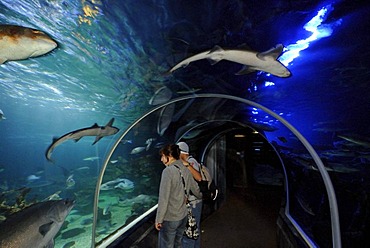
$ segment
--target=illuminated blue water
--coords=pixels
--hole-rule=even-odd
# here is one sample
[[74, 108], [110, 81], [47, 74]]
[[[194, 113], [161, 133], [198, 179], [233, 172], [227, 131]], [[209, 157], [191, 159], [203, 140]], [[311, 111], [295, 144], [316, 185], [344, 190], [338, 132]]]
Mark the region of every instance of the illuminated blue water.
[[[200, 93], [218, 93], [229, 94], [253, 100], [270, 108], [288, 120], [318, 148], [327, 148], [344, 141], [336, 135], [345, 132], [366, 141], [370, 135], [368, 114], [370, 105], [369, 97], [370, 65], [368, 4], [359, 2], [355, 4], [350, 1], [316, 1], [310, 5], [279, 2], [260, 1], [250, 4], [238, 1], [214, 1], [196, 2], [196, 9], [193, 1], [177, 3], [163, 0], [154, 1], [87, 1], [39, 0], [26, 1], [0, 0], [0, 23], [24, 26], [42, 30], [58, 42], [58, 48], [45, 56], [19, 61], [8, 62], [0, 66], [0, 107], [7, 119], [0, 121], [0, 181], [1, 191], [29, 186], [31, 182], [26, 178], [31, 175], [41, 176], [44, 183], [52, 182], [54, 186], [43, 192], [35, 190], [31, 193], [40, 200], [66, 186], [61, 166], [69, 170], [78, 167], [90, 167], [91, 182], [95, 180], [107, 151], [118, 136], [105, 137], [95, 145], [91, 145], [94, 139], [90, 137], [83, 138], [76, 144], [72, 141], [64, 143], [53, 152], [54, 165], [45, 159], [45, 152], [54, 137], [58, 137], [73, 130], [90, 126], [97, 122], [101, 127], [115, 116], [115, 125], [123, 131], [135, 120], [152, 107], [149, 102], [154, 92], [164, 86], [170, 88], [174, 96], [182, 96], [182, 92], [196, 89]], [[292, 71], [293, 77], [286, 79], [270, 76], [260, 72], [241, 77], [234, 76], [241, 66], [223, 61], [211, 67], [207, 61], [200, 61], [178, 71], [174, 76], [163, 77], [162, 73], [187, 56], [210, 49], [215, 45], [234, 47], [244, 44], [257, 51], [266, 51], [280, 42], [289, 50], [279, 59]], [[262, 113], [254, 111], [255, 120], [275, 125], [279, 124]], [[353, 159], [355, 164], [369, 165], [366, 152], [361, 159], [357, 153]], [[270, 140], [287, 134], [277, 132], [272, 134]], [[73, 191], [64, 191], [62, 197], [73, 197]], [[366, 173], [364, 178], [355, 178], [359, 181], [369, 178]], [[98, 156], [97, 160], [83, 160]]]

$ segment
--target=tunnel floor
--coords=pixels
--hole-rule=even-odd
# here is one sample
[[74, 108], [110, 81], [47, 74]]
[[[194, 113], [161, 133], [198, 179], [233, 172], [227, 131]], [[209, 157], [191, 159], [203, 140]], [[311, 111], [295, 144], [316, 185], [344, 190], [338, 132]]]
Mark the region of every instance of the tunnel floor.
[[223, 206], [202, 222], [201, 226], [202, 230], [201, 241], [202, 247], [220, 247], [225, 248], [229, 247], [236, 248], [244, 248], [248, 247], [259, 248], [272, 248], [277, 247], [276, 232], [276, 222], [281, 203], [281, 189], [273, 187], [253, 187], [246, 189], [235, 189], [229, 192], [227, 200]]
[[[277, 225], [276, 222], [280, 208], [283, 191], [283, 187], [265, 186], [249, 186], [245, 189], [237, 188], [229, 189], [226, 195], [226, 200], [221, 207], [203, 220], [201, 224], [201, 247], [206, 248], [210, 247], [215, 248], [272, 248], [277, 247], [276, 230]], [[154, 219], [144, 224], [141, 228], [146, 230], [134, 235], [120, 243], [109, 247], [115, 247], [150, 248], [157, 247], [157, 232], [154, 228]]]

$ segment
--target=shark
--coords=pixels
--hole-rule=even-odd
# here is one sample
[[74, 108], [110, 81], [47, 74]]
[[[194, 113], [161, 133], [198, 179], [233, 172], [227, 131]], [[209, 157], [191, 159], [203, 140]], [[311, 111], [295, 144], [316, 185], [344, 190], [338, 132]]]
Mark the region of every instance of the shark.
[[12, 215], [0, 224], [0, 247], [54, 247], [54, 238], [59, 231], [61, 227], [74, 205], [74, 200], [51, 200], [49, 201], [36, 203]]
[[46, 151], [45, 155], [47, 160], [51, 162], [51, 156], [54, 149], [59, 145], [68, 140], [73, 140], [77, 143], [82, 137], [89, 136], [96, 136], [95, 141], [91, 144], [93, 145], [97, 143], [100, 139], [106, 136], [108, 136], [116, 134], [119, 130], [118, 128], [113, 126], [114, 118], [113, 118], [104, 126], [100, 126], [96, 123], [90, 127], [86, 128], [79, 129], [68, 133], [64, 135], [59, 138], [54, 138], [53, 141]]
[[286, 78], [291, 76], [291, 72], [280, 62], [276, 59], [281, 55], [283, 51], [284, 46], [281, 44], [279, 44], [274, 47], [264, 52], [259, 53], [254, 51], [235, 49], [224, 49], [216, 45], [213, 49], [203, 52], [194, 55], [188, 58], [183, 60], [170, 69], [166, 74], [170, 74], [181, 67], [185, 67], [192, 62], [200, 60], [205, 59], [209, 60], [212, 65], [217, 63], [222, 60], [226, 60], [238, 63], [244, 65], [242, 69], [235, 74], [237, 75], [241, 75], [249, 73], [256, 71], [263, 71], [271, 74], [275, 76], [280, 77]]
[[46, 34], [44, 32], [37, 30], [31, 28], [13, 25], [0, 25], [0, 64], [10, 61], [22, 60], [27, 59], [31, 57], [37, 57], [45, 54], [51, 51], [57, 47], [57, 43]]

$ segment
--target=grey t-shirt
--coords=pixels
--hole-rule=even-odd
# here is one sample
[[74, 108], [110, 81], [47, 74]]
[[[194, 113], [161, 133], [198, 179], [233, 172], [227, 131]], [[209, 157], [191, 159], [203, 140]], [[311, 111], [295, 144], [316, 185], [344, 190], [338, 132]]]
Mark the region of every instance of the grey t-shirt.
[[193, 178], [190, 172], [183, 164], [181, 160], [177, 160], [165, 168], [162, 173], [159, 191], [158, 207], [157, 212], [156, 219], [156, 223], [161, 223], [164, 221], [178, 221], [184, 218], [187, 214], [185, 193], [179, 169], [174, 166], [175, 164], [179, 167], [184, 178], [187, 192], [189, 195], [190, 189], [194, 195], [200, 198], [202, 197], [198, 185]]
[[[189, 156], [188, 160], [187, 160], [192, 167], [199, 172], [200, 172], [200, 167], [198, 162], [194, 157], [190, 156]], [[195, 195], [191, 194], [189, 197], [189, 202], [190, 200], [193, 204], [196, 203], [197, 203], [201, 201], [201, 198], [196, 197]]]

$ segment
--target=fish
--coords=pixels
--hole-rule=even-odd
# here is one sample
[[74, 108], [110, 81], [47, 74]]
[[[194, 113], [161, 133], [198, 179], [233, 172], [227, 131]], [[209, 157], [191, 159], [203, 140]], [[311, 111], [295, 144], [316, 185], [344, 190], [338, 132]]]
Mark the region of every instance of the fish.
[[194, 94], [199, 91], [203, 89], [200, 88], [192, 88], [188, 89], [176, 91], [177, 94]]
[[114, 189], [114, 185], [111, 185], [103, 184], [100, 186], [100, 190], [102, 191], [106, 191], [109, 190]]
[[90, 167], [84, 166], [82, 167], [80, 167], [74, 170], [75, 171], [79, 171], [90, 170]]
[[134, 185], [134, 183], [128, 179], [122, 178], [117, 178], [117, 179], [109, 181], [101, 185], [100, 190], [110, 190], [115, 188], [115, 186], [121, 183], [123, 183], [124, 184], [119, 187], [126, 185], [131, 185], [127, 187], [135, 186]]
[[95, 157], [88, 157], [83, 159], [83, 161], [94, 161], [99, 159], [99, 157], [97, 156], [93, 156]]
[[139, 146], [141, 147], [137, 147], [131, 150], [130, 154], [137, 154], [147, 149], [145, 148], [147, 147], [143, 147]]
[[274, 125], [267, 122], [259, 121], [260, 122], [249, 121], [246, 123], [254, 129], [257, 129], [257, 131], [263, 130], [262, 131], [272, 132], [278, 130], [278, 128]]
[[86, 226], [87, 225], [91, 225], [93, 222], [93, 218], [85, 218], [87, 219], [83, 219], [80, 223], [80, 225]]
[[287, 143], [288, 141], [285, 137], [281, 136], [276, 137], [279, 138], [277, 139], [284, 143]]
[[130, 190], [134, 188], [134, 183], [131, 181], [127, 179], [122, 179], [124, 180], [118, 183], [118, 184], [114, 186], [115, 189]]
[[249, 73], [256, 71], [263, 71], [271, 74], [275, 76], [286, 78], [291, 76], [291, 72], [281, 63], [277, 59], [281, 54], [284, 48], [282, 44], [279, 44], [269, 50], [264, 52], [258, 53], [254, 51], [234, 49], [224, 49], [216, 45], [213, 49], [203, 52], [194, 55], [188, 58], [183, 60], [170, 69], [165, 75], [167, 75], [182, 67], [185, 67], [192, 62], [200, 60], [205, 59], [209, 60], [212, 65], [213, 65], [222, 60], [226, 60], [245, 65], [236, 75], [241, 75]]
[[33, 175], [29, 175], [27, 178], [27, 181], [33, 181], [37, 180], [41, 178], [42, 177], [38, 176], [31, 174]]
[[74, 206], [74, 200], [56, 200], [36, 203], [12, 215], [0, 224], [0, 247], [54, 247], [54, 238], [59, 231], [67, 216]]
[[145, 143], [146, 145], [145, 151], [146, 150], [147, 152], [150, 148], [154, 140], [155, 142], [156, 138], [148, 138]]
[[67, 189], [72, 188], [76, 183], [74, 179], [73, 178], [73, 174], [72, 174], [66, 179], [66, 183]]
[[96, 136], [95, 140], [92, 145], [93, 145], [99, 141], [102, 137], [113, 135], [119, 132], [119, 128], [112, 126], [114, 121], [114, 117], [104, 126], [100, 126], [96, 123], [90, 127], [86, 128], [79, 129], [68, 133], [58, 138], [53, 139], [53, 141], [46, 151], [45, 156], [48, 161], [52, 161], [51, 158], [52, 153], [55, 148], [59, 145], [68, 140], [72, 139], [76, 142], [78, 142], [82, 137], [89, 136]]
[[105, 206], [102, 213], [104, 216], [109, 214], [111, 209], [111, 204], [107, 204], [109, 205]]
[[46, 34], [44, 32], [31, 28], [13, 25], [0, 25], [0, 65], [8, 61], [24, 60], [33, 57], [37, 57], [45, 54], [53, 50], [57, 47], [57, 43]]
[[2, 110], [0, 108], [0, 121], [6, 119]]
[[74, 247], [75, 243], [75, 241], [71, 241], [69, 242], [65, 244], [64, 244], [62, 248], [70, 248]]
[[370, 148], [370, 141], [357, 135], [338, 135], [336, 136], [347, 141], [363, 147]]
[[120, 143], [125, 144], [131, 144], [134, 142], [131, 140], [121, 140]]
[[78, 235], [86, 232], [85, 228], [75, 228], [68, 230], [64, 232], [62, 232], [61, 237], [62, 239], [66, 239], [71, 238], [78, 236]]

